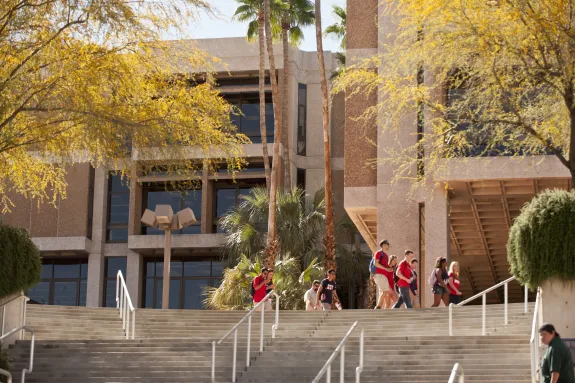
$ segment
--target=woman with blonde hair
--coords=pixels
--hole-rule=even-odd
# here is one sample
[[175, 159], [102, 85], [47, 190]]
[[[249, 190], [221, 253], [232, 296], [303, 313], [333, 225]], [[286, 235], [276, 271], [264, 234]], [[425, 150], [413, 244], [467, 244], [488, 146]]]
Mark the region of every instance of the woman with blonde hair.
[[398, 263], [398, 259], [396, 255], [390, 255], [388, 262], [389, 267], [394, 271], [390, 272], [385, 271], [385, 275], [387, 278], [389, 286], [389, 290], [384, 295], [384, 309], [390, 309], [398, 301], [399, 296], [395, 289], [395, 284], [394, 277], [396, 268]]
[[449, 277], [448, 283], [449, 297], [449, 303], [458, 304], [460, 303], [462, 294], [459, 290], [460, 284], [460, 267], [458, 262], [451, 262], [448, 275]]

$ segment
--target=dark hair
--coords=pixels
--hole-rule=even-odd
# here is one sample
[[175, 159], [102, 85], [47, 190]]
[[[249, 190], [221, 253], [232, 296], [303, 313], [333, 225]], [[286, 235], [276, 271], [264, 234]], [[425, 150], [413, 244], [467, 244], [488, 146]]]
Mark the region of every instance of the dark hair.
[[411, 264], [416, 263], [418, 263], [418, 260], [414, 258], [411, 262]]
[[444, 257], [439, 257], [436, 259], [435, 268], [442, 268], [442, 266], [443, 262], [447, 262], [446, 258]]
[[314, 280], [312, 284], [313, 285], [320, 284], [320, 281], [318, 280]]
[[389, 243], [387, 239], [384, 239], [379, 242], [379, 246], [381, 247], [385, 244], [389, 245]]
[[552, 324], [548, 323], [544, 323], [539, 329], [539, 333], [544, 332], [544, 331], [549, 333], [552, 334], [554, 333], [556, 337], [560, 338], [559, 332], [558, 334], [555, 329], [555, 328]]
[[268, 272], [269, 271], [268, 268], [265, 267], [261, 269], [261, 273]]
[[337, 271], [334, 269], [329, 269], [327, 273], [328, 273], [328, 275], [332, 273], [335, 273]]
[[268, 273], [270, 272], [274, 272], [274, 269], [269, 268], [267, 269]]
[[410, 250], [405, 250], [405, 254], [404, 252], [405, 256], [406, 256], [410, 254], [414, 254], [414, 252]]

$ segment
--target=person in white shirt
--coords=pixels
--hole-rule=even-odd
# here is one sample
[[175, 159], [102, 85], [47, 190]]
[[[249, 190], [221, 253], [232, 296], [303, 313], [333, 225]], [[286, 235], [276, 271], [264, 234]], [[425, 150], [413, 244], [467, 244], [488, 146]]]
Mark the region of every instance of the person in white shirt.
[[[306, 292], [304, 296], [304, 301], [306, 305], [306, 310], [308, 311], [312, 311], [316, 309], [315, 304], [316, 306], [317, 296], [317, 292], [321, 283], [317, 280], [313, 280], [312, 287], [307, 291]], [[318, 310], [321, 307], [317, 307]]]

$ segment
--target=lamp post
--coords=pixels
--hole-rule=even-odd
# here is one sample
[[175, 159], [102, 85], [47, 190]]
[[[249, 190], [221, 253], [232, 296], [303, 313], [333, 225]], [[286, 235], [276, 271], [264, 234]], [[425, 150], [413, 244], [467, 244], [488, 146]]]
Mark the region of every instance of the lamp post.
[[174, 215], [173, 211], [170, 205], [157, 205], [155, 211], [146, 209], [141, 220], [145, 225], [164, 230], [164, 261], [163, 282], [162, 309], [169, 309], [170, 268], [171, 256], [171, 230], [178, 230], [191, 225], [197, 222], [193, 213], [190, 208], [183, 209]]

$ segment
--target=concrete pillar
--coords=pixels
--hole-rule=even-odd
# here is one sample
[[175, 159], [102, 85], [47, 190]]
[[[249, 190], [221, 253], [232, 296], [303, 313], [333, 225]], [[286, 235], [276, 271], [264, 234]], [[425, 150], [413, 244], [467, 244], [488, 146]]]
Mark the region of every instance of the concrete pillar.
[[138, 182], [137, 177], [137, 171], [135, 167], [131, 170], [130, 189], [130, 201], [128, 233], [130, 235], [140, 235], [141, 233], [142, 202], [142, 185]]
[[202, 179], [202, 193], [201, 210], [201, 233], [204, 234], [212, 233], [213, 220], [212, 203], [213, 185], [213, 181], [209, 180], [209, 167], [205, 164], [203, 168]]
[[142, 297], [142, 292], [143, 268], [144, 264], [142, 255], [132, 251], [128, 249], [127, 258], [126, 283], [130, 297], [135, 308], [141, 307]]
[[88, 271], [87, 288], [86, 307], [100, 307], [103, 305], [104, 273], [105, 264], [104, 255], [104, 246], [106, 238], [106, 229], [108, 202], [108, 173], [107, 169], [103, 167], [95, 168], [94, 192], [92, 230], [92, 246], [88, 261]]
[[571, 281], [549, 280], [541, 283], [541, 295], [542, 323], [552, 323], [562, 338], [566, 338], [575, 339], [575, 282]]
[[[7, 333], [16, 328], [24, 325], [26, 298], [23, 293], [18, 293], [0, 299], [0, 326], [2, 326], [2, 319], [4, 322], [3, 324], [4, 328], [3, 334]], [[22, 336], [22, 332], [17, 332], [3, 341], [3, 347], [5, 348], [19, 340], [23, 339]]]
[[433, 302], [433, 295], [430, 287], [427, 283], [428, 278], [435, 266], [435, 261], [437, 257], [446, 257], [450, 262], [450, 247], [451, 243], [450, 238], [449, 206], [447, 193], [444, 184], [429, 186], [425, 203], [425, 255], [424, 264], [420, 265], [422, 272], [421, 281], [422, 301], [422, 307], [430, 307]]

